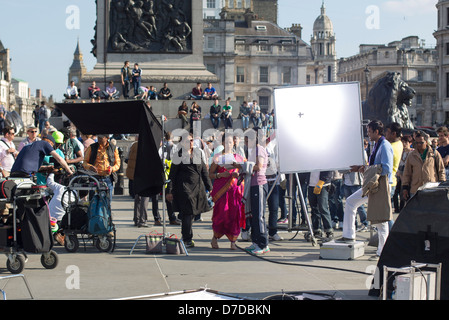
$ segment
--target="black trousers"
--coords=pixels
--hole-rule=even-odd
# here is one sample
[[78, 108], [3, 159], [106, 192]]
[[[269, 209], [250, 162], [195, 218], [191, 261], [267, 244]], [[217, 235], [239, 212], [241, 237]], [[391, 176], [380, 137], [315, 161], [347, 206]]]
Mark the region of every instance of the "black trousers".
[[193, 232], [192, 227], [194, 215], [188, 214], [190, 215], [182, 214], [181, 217], [181, 224], [182, 240], [186, 243], [192, 241], [193, 236]]

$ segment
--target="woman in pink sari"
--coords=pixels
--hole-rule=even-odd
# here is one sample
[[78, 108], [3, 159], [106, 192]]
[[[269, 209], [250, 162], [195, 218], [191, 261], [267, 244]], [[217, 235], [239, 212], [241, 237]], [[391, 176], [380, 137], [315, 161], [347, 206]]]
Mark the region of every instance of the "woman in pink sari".
[[223, 143], [224, 149], [222, 153], [215, 156], [213, 162], [210, 167], [209, 174], [211, 180], [214, 180], [211, 195], [213, 199], [214, 205], [212, 220], [212, 227], [214, 234], [211, 243], [212, 248], [219, 249], [218, 241], [224, 234], [231, 242], [231, 249], [236, 249], [235, 241], [240, 233], [241, 228], [245, 226], [245, 218], [244, 205], [242, 201], [244, 186], [243, 182], [238, 183], [239, 172], [237, 168], [234, 168], [233, 163], [242, 163], [245, 159], [238, 154], [234, 154], [233, 149], [234, 141], [232, 136], [223, 135]]

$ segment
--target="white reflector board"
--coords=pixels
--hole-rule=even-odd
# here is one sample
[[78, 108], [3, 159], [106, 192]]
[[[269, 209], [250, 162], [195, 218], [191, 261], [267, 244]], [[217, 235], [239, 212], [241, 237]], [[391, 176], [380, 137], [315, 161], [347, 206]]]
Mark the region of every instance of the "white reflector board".
[[362, 118], [359, 82], [351, 82], [278, 88], [274, 90], [276, 133], [278, 145], [279, 165], [281, 173], [287, 173], [321, 171], [346, 169], [353, 165], [360, 165], [364, 164], [363, 155], [363, 137]]

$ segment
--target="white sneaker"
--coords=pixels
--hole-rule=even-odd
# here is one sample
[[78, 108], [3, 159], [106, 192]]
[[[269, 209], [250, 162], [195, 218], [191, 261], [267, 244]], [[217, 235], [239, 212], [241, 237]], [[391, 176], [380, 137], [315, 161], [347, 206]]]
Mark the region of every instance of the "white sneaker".
[[248, 231], [242, 231], [241, 233], [241, 237], [243, 241], [248, 241], [250, 240], [250, 236]]
[[252, 243], [250, 246], [245, 248], [245, 251], [252, 252], [255, 250], [260, 250], [260, 248], [256, 245], [258, 244]]
[[276, 233], [277, 234], [273, 234], [275, 235], [269, 237], [270, 241], [281, 241], [285, 239], [283, 238]]

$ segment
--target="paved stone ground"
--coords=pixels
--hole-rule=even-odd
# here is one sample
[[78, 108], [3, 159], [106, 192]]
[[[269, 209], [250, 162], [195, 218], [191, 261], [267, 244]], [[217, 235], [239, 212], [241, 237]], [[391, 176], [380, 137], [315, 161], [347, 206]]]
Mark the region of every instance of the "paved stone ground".
[[[87, 239], [85, 248], [81, 237], [79, 252], [69, 253], [62, 247], [58, 245], [53, 248], [58, 253], [59, 265], [53, 270], [44, 269], [40, 262], [40, 255], [30, 254], [22, 274], [26, 277], [35, 299], [42, 300], [94, 300], [117, 299], [201, 288], [206, 287], [220, 292], [258, 300], [277, 293], [304, 291], [335, 294], [341, 300], [378, 300], [368, 296], [367, 284], [371, 283], [371, 277], [365, 273], [369, 268], [374, 268], [377, 263], [367, 260], [375, 251], [375, 247], [366, 246], [365, 251], [366, 255], [355, 260], [320, 260], [320, 247], [305, 241], [302, 232], [289, 232], [285, 230], [278, 233], [286, 240], [270, 243], [271, 252], [261, 258], [252, 256], [241, 250], [229, 250], [229, 241], [222, 239], [218, 250], [211, 249], [210, 242], [212, 236], [211, 223], [211, 211], [202, 215], [203, 221], [194, 223], [194, 232], [195, 248], [188, 249], [188, 255], [146, 254], [144, 237], [138, 242], [132, 254], [130, 252], [138, 237], [153, 230], [162, 232], [162, 227], [152, 227], [153, 218], [150, 219], [151, 228], [137, 228], [132, 224], [133, 200], [127, 195], [114, 195], [112, 205], [114, 222], [116, 226], [116, 249], [111, 253], [99, 252]], [[0, 281], [0, 286], [7, 284], [4, 288], [8, 300], [13, 299], [29, 299], [29, 295], [21, 278]], [[180, 227], [167, 225], [166, 231], [181, 238]], [[0, 261], [0, 276], [8, 276], [5, 256], [3, 266]], [[358, 233], [359, 239], [368, 239], [370, 233]], [[251, 243], [239, 241], [237, 246], [244, 248]], [[336, 236], [340, 236], [342, 231], [336, 231]], [[149, 216], [152, 217], [150, 203]], [[159, 201], [160, 208], [163, 202]]]

